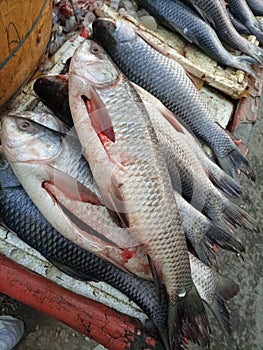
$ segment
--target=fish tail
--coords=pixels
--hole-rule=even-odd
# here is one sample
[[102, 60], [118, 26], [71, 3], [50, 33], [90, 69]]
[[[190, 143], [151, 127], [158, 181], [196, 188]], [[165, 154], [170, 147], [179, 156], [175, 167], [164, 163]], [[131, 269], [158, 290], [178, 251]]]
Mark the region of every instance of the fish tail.
[[209, 306], [222, 328], [226, 330], [230, 335], [231, 333], [231, 325], [230, 320], [229, 313], [225, 305], [225, 302], [229, 300], [233, 297], [238, 294], [239, 290], [239, 286], [236, 283], [229, 279], [220, 275], [219, 274], [219, 279], [214, 300], [214, 302], [210, 305]]
[[252, 68], [249, 66], [252, 64], [257, 64], [257, 61], [253, 58], [248, 56], [244, 56], [245, 58], [244, 60], [243, 56], [238, 56], [236, 57], [235, 58], [236, 64], [236, 68], [240, 70], [242, 70], [252, 77], [256, 78], [256, 75]]
[[218, 157], [218, 161], [222, 169], [224, 170], [230, 175], [234, 178], [236, 178], [238, 173], [238, 170], [240, 170], [246, 174], [252, 181], [256, 181], [256, 176], [254, 171], [250, 165], [248, 161], [237, 148], [235, 149], [234, 149], [230, 152], [224, 157]]
[[199, 244], [193, 246], [195, 252], [199, 260], [203, 262], [205, 265], [210, 266], [215, 266], [216, 264], [216, 256], [212, 246], [206, 242], [206, 238], [203, 242], [202, 240]]
[[237, 205], [228, 200], [227, 199], [227, 204], [224, 210], [223, 211], [223, 218], [222, 216], [223, 221], [227, 224], [231, 224], [234, 228], [238, 229], [239, 228], [244, 228], [250, 231], [254, 231], [258, 232], [259, 230], [258, 225], [254, 218], [253, 218], [243, 210], [237, 206]]
[[178, 298], [176, 302], [169, 302], [168, 319], [168, 329], [170, 341], [170, 345], [173, 350], [182, 349], [180, 340], [185, 338], [201, 346], [208, 346], [210, 343], [210, 330], [209, 323], [205, 309], [202, 301], [195, 287], [193, 286], [190, 292], [188, 292], [186, 296], [182, 298]]
[[218, 188], [226, 195], [230, 197], [236, 197], [240, 198], [247, 199], [247, 195], [246, 191], [242, 187], [236, 180], [227, 174], [225, 172], [225, 176], [221, 177], [220, 179], [216, 177], [210, 172], [208, 172], [208, 176], [211, 182]]
[[206, 233], [206, 237], [208, 241], [211, 246], [217, 246], [225, 250], [231, 251], [235, 253], [240, 255], [245, 252], [245, 249], [241, 241], [240, 241], [236, 238], [230, 233], [229, 233], [219, 226], [215, 225], [214, 223]]

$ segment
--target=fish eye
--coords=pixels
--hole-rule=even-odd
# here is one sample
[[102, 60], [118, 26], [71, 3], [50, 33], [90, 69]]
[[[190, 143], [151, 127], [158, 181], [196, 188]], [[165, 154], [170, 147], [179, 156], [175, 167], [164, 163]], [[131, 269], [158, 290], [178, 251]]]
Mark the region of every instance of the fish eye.
[[92, 51], [91, 49], [92, 53], [96, 54], [100, 52], [98, 51], [100, 51], [98, 46], [97, 45], [93, 45], [92, 47]]
[[19, 129], [23, 131], [27, 131], [31, 129], [32, 125], [29, 121], [25, 120], [19, 120], [17, 124]]

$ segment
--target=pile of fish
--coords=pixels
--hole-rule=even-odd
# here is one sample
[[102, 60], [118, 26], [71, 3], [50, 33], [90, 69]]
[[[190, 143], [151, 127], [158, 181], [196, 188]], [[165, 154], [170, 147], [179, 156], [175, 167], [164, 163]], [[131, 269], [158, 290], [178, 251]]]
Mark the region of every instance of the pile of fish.
[[[36, 249], [65, 273], [82, 280], [104, 281], [118, 289], [140, 306], [156, 327], [166, 350], [182, 349], [188, 340], [203, 346], [209, 346], [210, 328], [204, 304], [208, 305], [224, 329], [230, 333], [231, 325], [225, 303], [238, 293], [239, 288], [234, 282], [222, 276], [216, 258], [217, 247], [242, 255], [244, 247], [238, 236], [239, 230], [257, 230], [257, 223], [236, 204], [236, 199], [249, 197], [238, 181], [239, 169], [254, 181], [256, 176], [252, 168], [228, 133], [217, 124], [192, 81], [182, 67], [155, 49], [127, 23], [98, 17], [93, 23], [93, 39], [84, 40], [72, 57], [67, 75], [43, 76], [34, 81], [34, 90], [42, 102], [52, 110], [54, 114], [27, 111], [3, 116], [1, 129], [0, 176], [0, 216], [4, 223], [23, 240]], [[198, 142], [203, 142], [213, 150], [217, 163], [206, 155]], [[221, 1], [189, 1], [204, 14], [201, 4], [217, 4]], [[262, 63], [261, 49], [256, 47], [247, 53]], [[151, 10], [162, 1], [137, 1]], [[241, 63], [254, 61], [246, 56], [239, 56], [239, 68]], [[161, 2], [178, 6], [179, 0]]]

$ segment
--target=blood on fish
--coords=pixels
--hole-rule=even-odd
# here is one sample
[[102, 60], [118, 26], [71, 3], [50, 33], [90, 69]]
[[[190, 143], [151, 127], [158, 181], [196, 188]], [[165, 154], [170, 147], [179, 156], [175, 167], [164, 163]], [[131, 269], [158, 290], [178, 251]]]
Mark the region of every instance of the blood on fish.
[[123, 249], [122, 253], [121, 251], [121, 256], [127, 260], [131, 259], [134, 255], [134, 251], [129, 250], [127, 249]]
[[111, 122], [110, 117], [105, 109], [105, 107], [99, 107], [94, 103], [92, 99], [88, 99], [87, 97], [83, 95], [82, 98], [86, 106], [92, 125], [98, 136], [103, 146], [105, 146], [109, 141], [114, 142], [115, 142], [115, 135], [113, 127]]

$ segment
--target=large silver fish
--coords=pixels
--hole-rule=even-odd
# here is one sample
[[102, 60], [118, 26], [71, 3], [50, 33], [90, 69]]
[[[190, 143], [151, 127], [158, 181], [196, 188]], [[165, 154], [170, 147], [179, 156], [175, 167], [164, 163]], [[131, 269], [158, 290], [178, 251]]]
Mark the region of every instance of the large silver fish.
[[[83, 153], [88, 161], [104, 203], [111, 214], [115, 216], [120, 225], [124, 226], [141, 245], [149, 257], [155, 279], [164, 283], [169, 297], [169, 332], [171, 347], [179, 347], [178, 332], [183, 318], [189, 319], [189, 325], [193, 322], [198, 326], [198, 318], [207, 330], [206, 321], [201, 315], [205, 314], [200, 298], [196, 291], [192, 280], [185, 236], [183, 231], [179, 212], [175, 201], [167, 167], [149, 116], [139, 96], [128, 80], [117, 69], [101, 47], [93, 41], [85, 41], [76, 50], [72, 58], [69, 71], [69, 101], [74, 124], [83, 148]], [[187, 311], [190, 303], [193, 313]]]
[[241, 36], [235, 29], [228, 15], [226, 10], [224, 1], [220, 0], [184, 0], [184, 2], [193, 6], [196, 10], [207, 22], [211, 24], [222, 41], [227, 45], [233, 48], [249, 55], [256, 59], [260, 64], [263, 64], [263, 50], [250, 42]]
[[255, 63], [255, 60], [249, 56], [235, 56], [225, 49], [215, 32], [205, 21], [201, 19], [195, 11], [181, 1], [177, 0], [135, 0], [138, 4], [145, 8], [148, 12], [152, 14], [159, 23], [171, 29], [176, 32], [178, 32], [188, 41], [195, 44], [212, 59], [224, 65], [243, 70], [253, 76], [254, 74], [249, 64]]
[[93, 23], [93, 27], [94, 35], [100, 39], [108, 53], [121, 70], [132, 81], [145, 89], [160, 100], [167, 108], [171, 110], [188, 129], [213, 149], [222, 168], [235, 177], [239, 168], [254, 180], [255, 175], [246, 158], [242, 155], [237, 147], [231, 139], [219, 125], [214, 122], [213, 117], [209, 111], [200, 94], [180, 64], [168, 58], [156, 50], [139, 36], [131, 26], [123, 22], [98, 18]]
[[[83, 163], [79, 162], [74, 165], [71, 159], [78, 159], [82, 153], [75, 153], [74, 148], [63, 142], [63, 138], [57, 130], [61, 130], [59, 123], [53, 116], [43, 113], [24, 112], [14, 116], [4, 116], [2, 124], [1, 140], [4, 152], [11, 165], [14, 172], [34, 203], [56, 230], [77, 245], [114, 264], [125, 271], [131, 272], [142, 277], [151, 278], [151, 274], [146, 257], [142, 249], [126, 230], [116, 226], [109, 216], [105, 207], [98, 201], [98, 197], [89, 189], [63, 170], [71, 168], [66, 165], [73, 165], [73, 171], [83, 168]], [[86, 216], [86, 223], [80, 220], [76, 215], [79, 202], [85, 202]], [[87, 168], [83, 173], [87, 175], [87, 181], [94, 180], [88, 176]], [[103, 222], [98, 219], [105, 218]], [[45, 125], [54, 129], [48, 129]]]
[[[215, 164], [207, 158], [196, 142], [192, 135], [187, 132], [176, 120], [173, 114], [163, 106], [160, 102], [147, 92], [134, 84], [135, 88], [141, 97], [148, 112], [152, 122], [157, 127], [157, 136], [165, 155], [168, 157], [167, 161], [168, 165], [170, 161], [170, 153], [174, 152], [169, 141], [173, 137], [181, 146], [183, 152], [184, 148], [188, 149], [188, 143], [208, 173], [211, 172], [210, 176], [217, 185], [220, 188], [230, 195], [239, 195], [241, 190], [238, 184]], [[193, 246], [199, 258], [207, 264], [214, 260], [214, 253], [211, 248], [214, 244], [226, 249], [239, 253], [244, 251], [242, 244], [230, 233], [226, 232], [226, 229], [216, 225], [194, 208], [175, 191], [174, 195], [179, 210], [183, 228], [186, 236]], [[61, 120], [66, 122], [73, 127], [73, 123], [68, 101], [68, 90], [66, 78], [63, 76], [46, 76], [40, 78], [35, 82], [34, 87], [43, 102], [49, 106]], [[71, 210], [76, 210], [78, 216], [84, 221], [86, 220], [85, 207], [85, 203], [78, 202], [77, 205], [74, 203]], [[83, 184], [83, 171], [73, 175]], [[71, 156], [70, 159], [74, 162], [77, 169], [81, 167], [76, 164], [82, 160], [78, 160]], [[69, 168], [66, 172], [71, 172], [72, 165], [68, 164]], [[165, 118], [167, 118], [172, 124], [171, 126]], [[76, 207], [80, 204], [83, 209]], [[95, 181], [91, 180], [87, 183], [92, 183]], [[65, 112], [61, 115], [61, 109]], [[57, 96], [56, 100], [52, 97]], [[175, 187], [179, 185], [176, 182]]]

